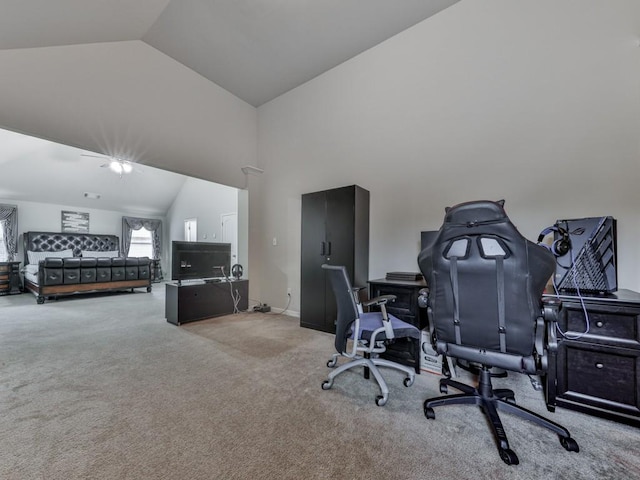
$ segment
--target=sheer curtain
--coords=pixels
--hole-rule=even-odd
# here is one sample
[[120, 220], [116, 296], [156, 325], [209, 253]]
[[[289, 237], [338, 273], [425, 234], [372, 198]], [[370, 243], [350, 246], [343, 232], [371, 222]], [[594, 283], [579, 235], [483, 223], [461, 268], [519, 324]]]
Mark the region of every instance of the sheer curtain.
[[17, 227], [17, 206], [0, 204], [0, 227], [3, 231], [3, 239], [8, 261], [14, 261], [17, 251], [18, 228]]
[[132, 230], [139, 230], [144, 227], [151, 232], [153, 257], [155, 259], [159, 259], [162, 251], [162, 221], [159, 220], [122, 216], [122, 250], [121, 255], [128, 256], [131, 244]]

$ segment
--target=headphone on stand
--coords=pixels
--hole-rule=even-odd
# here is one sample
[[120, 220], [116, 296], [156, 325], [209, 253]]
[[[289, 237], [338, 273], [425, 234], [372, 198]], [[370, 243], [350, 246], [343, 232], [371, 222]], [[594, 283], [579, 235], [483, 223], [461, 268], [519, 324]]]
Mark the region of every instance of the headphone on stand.
[[231, 269], [231, 272], [232, 276], [239, 280], [242, 277], [243, 273], [243, 269], [242, 265], [238, 264], [234, 264]]
[[[568, 231], [557, 224], [553, 225], [555, 226], [547, 227], [540, 233], [537, 241], [539, 245], [549, 249], [555, 256], [559, 257], [568, 253], [571, 248], [571, 244], [570, 235]], [[551, 245], [543, 243], [545, 236], [556, 231], [559, 237], [560, 238], [554, 239]]]

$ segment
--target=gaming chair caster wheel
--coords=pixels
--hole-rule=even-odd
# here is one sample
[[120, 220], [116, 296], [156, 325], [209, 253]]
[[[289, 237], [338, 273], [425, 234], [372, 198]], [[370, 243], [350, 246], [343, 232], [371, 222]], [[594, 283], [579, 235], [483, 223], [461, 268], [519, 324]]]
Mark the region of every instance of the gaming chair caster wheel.
[[337, 359], [332, 359], [326, 362], [328, 363], [326, 364], [328, 368], [333, 368], [335, 367], [337, 363]]
[[403, 383], [405, 387], [409, 387], [413, 385], [414, 381], [414, 379], [408, 377], [404, 379]]
[[439, 388], [441, 394], [446, 394], [448, 393], [448, 389], [447, 385], [441, 384]]
[[384, 406], [386, 403], [387, 399], [386, 399], [382, 396], [377, 396], [375, 401], [377, 406]]
[[333, 383], [327, 380], [322, 383], [322, 388], [323, 390], [327, 390], [331, 388]]
[[515, 452], [510, 449], [499, 449], [499, 453], [502, 460], [508, 465], [517, 465], [519, 464], [519, 460]]
[[435, 413], [433, 408], [431, 407], [427, 407], [425, 404], [424, 409], [424, 413], [426, 418], [429, 419], [435, 419]]
[[560, 437], [560, 442], [564, 449], [568, 451], [579, 452], [579, 447], [577, 443], [573, 438], [569, 437]]

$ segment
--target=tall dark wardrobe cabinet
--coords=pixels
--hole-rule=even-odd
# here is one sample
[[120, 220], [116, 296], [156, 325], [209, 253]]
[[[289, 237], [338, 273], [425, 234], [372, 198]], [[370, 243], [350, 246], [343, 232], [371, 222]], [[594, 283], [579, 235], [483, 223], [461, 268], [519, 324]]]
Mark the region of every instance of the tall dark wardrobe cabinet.
[[301, 272], [301, 291], [300, 322], [301, 326], [335, 334], [336, 302], [329, 281], [321, 265], [325, 263], [346, 266], [352, 286], [366, 287], [368, 279], [369, 239], [369, 192], [361, 187], [355, 185], [302, 195]]

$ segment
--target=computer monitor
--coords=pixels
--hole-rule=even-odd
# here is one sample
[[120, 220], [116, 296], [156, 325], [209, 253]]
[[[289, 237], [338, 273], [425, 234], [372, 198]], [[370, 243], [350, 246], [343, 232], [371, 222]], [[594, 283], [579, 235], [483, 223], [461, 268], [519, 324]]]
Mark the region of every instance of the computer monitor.
[[[616, 228], [616, 220], [608, 216], [565, 220], [558, 220], [555, 225], [569, 233], [570, 248], [568, 252], [557, 257], [556, 269], [554, 280], [556, 290], [576, 293], [605, 294], [615, 292], [617, 288]], [[560, 238], [560, 234], [557, 230], [554, 234], [555, 239]]]
[[439, 232], [439, 230], [432, 230], [428, 231], [421, 231], [421, 251], [423, 250], [434, 241], [436, 237]]

